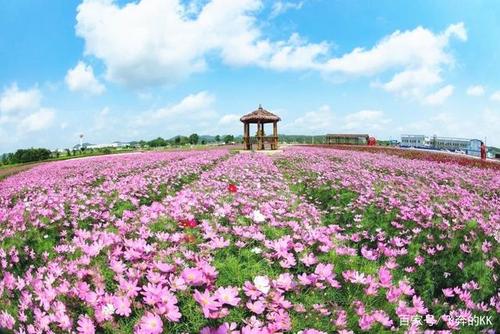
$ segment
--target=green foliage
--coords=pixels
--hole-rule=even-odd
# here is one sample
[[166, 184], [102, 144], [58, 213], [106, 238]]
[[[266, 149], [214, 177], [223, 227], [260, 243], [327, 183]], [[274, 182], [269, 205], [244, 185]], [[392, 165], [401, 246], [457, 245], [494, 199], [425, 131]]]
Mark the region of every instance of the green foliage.
[[194, 145], [198, 144], [199, 140], [199, 138], [198, 134], [194, 133], [189, 136], [189, 143], [193, 145]]
[[152, 233], [163, 232], [173, 232], [177, 229], [178, 225], [178, 223], [171, 219], [170, 219], [163, 217], [161, 218], [149, 225], [149, 228]]
[[232, 135], [225, 135], [224, 138], [224, 143], [228, 144], [234, 142], [235, 140], [234, 136]]
[[242, 286], [245, 281], [251, 281], [256, 276], [260, 275], [275, 276], [277, 271], [270, 263], [263, 259], [260, 255], [252, 253], [249, 248], [237, 248], [236, 245], [221, 249], [217, 252], [214, 259], [214, 265], [219, 273], [217, 281], [217, 286], [226, 286], [230, 285], [235, 286]]
[[106, 286], [106, 290], [110, 292], [116, 291], [118, 285], [114, 278], [115, 274], [111, 269], [108, 261], [105, 255], [98, 255], [91, 260], [92, 267], [97, 268], [101, 274], [104, 280]]
[[190, 291], [187, 291], [177, 295], [178, 300], [178, 304], [182, 317], [179, 322], [174, 323], [170, 322], [166, 323], [164, 327], [164, 333], [199, 333], [202, 328], [206, 326], [211, 322], [205, 318], [201, 310], [200, 306], [193, 298]]
[[4, 155], [2, 159], [6, 164], [8, 163], [12, 164], [19, 163], [24, 163], [37, 161], [48, 160], [51, 156], [51, 151], [47, 149], [43, 148], [30, 148], [28, 149], [20, 149], [15, 152], [16, 153]]
[[136, 209], [136, 208], [129, 200], [123, 201], [125, 200], [118, 200], [115, 205], [112, 211], [113, 214], [117, 217], [122, 218], [123, 216], [123, 212], [126, 210], [131, 211]]
[[281, 228], [268, 225], [266, 225], [262, 227], [262, 231], [266, 236], [268, 239], [275, 240], [280, 238], [292, 232], [290, 228]]
[[164, 139], [161, 137], [159, 137], [157, 138], [147, 142], [147, 145], [150, 147], [163, 147], [168, 145], [168, 142]]

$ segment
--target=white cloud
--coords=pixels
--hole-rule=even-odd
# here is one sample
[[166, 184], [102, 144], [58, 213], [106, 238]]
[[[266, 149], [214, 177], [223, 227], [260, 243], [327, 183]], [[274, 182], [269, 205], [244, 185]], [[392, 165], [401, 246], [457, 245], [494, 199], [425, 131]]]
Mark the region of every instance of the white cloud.
[[[85, 40], [85, 53], [104, 61], [107, 79], [130, 86], [143, 87], [149, 85], [176, 83], [192, 74], [207, 69], [207, 58], [219, 57], [223, 63], [233, 66], [255, 66], [276, 70], [311, 70], [320, 72], [328, 77], [337, 76], [350, 77], [380, 75], [390, 71], [393, 78], [382, 86], [387, 90], [402, 94], [411, 95], [415, 87], [419, 90], [442, 81], [442, 73], [445, 67], [454, 64], [453, 56], [447, 49], [452, 38], [466, 41], [467, 35], [463, 23], [451, 25], [443, 32], [435, 33], [423, 27], [401, 32], [397, 31], [386, 37], [369, 49], [360, 48], [336, 58], [330, 56], [330, 43], [323, 41], [316, 43], [308, 42], [295, 33], [288, 39], [273, 41], [265, 36], [259, 25], [257, 14], [263, 7], [262, 0], [210, 0], [202, 4], [196, 3], [196, 10], [178, 0], [144, 0], [120, 6], [111, 0], [85, 0], [78, 8], [76, 34]], [[280, 1], [273, 4], [277, 12], [292, 8], [291, 2]], [[300, 2], [295, 2], [296, 7], [300, 7]]]
[[441, 88], [435, 92], [430, 94], [424, 98], [424, 104], [431, 105], [440, 105], [444, 103], [453, 93], [455, 88], [451, 85], [444, 86], [446, 87]]
[[479, 85], [476, 85], [468, 87], [467, 92], [466, 90], [467, 95], [472, 96], [483, 96], [485, 93], [485, 89], [483, 86]]
[[20, 132], [29, 132], [38, 131], [46, 128], [50, 126], [54, 119], [55, 112], [51, 109], [43, 108], [39, 108], [41, 109], [37, 111], [28, 115], [19, 121], [18, 128]]
[[185, 97], [177, 103], [164, 107], [144, 112], [133, 118], [131, 122], [134, 126], [142, 126], [142, 127], [163, 122], [174, 128], [178, 128], [182, 123], [182, 128], [194, 127], [197, 123], [203, 123], [208, 120], [211, 122], [217, 122], [217, 114], [214, 110], [213, 105], [215, 101], [215, 96], [203, 90], [202, 92], [191, 94]]
[[304, 3], [303, 1], [298, 2], [284, 1], [274, 1], [270, 16], [272, 18], [279, 16], [290, 10], [297, 10], [301, 9]]
[[163, 119], [181, 115], [183, 116], [183, 119], [189, 118], [193, 115], [200, 118], [205, 118], [207, 113], [209, 113], [215, 100], [214, 96], [205, 91], [203, 91], [195, 94], [191, 94], [184, 98], [178, 103], [167, 107], [161, 108], [153, 112], [151, 116], [154, 119]]
[[490, 97], [491, 100], [494, 101], [500, 101], [500, 91], [497, 91], [493, 93]]
[[68, 70], [65, 79], [66, 84], [71, 91], [80, 91], [91, 94], [95, 95], [102, 94], [105, 90], [105, 86], [96, 79], [94, 75], [93, 68], [80, 60], [77, 65], [72, 69]]
[[372, 76], [392, 71], [396, 72], [389, 81], [381, 84], [376, 84], [385, 90], [399, 95], [421, 99], [429, 88], [441, 82], [444, 67], [453, 65], [454, 59], [447, 49], [452, 37], [465, 41], [467, 36], [464, 23], [459, 23], [450, 26], [443, 32], [437, 34], [427, 29], [420, 27], [403, 32], [397, 31], [383, 39], [370, 49], [357, 48], [339, 58], [331, 59], [326, 63], [323, 70], [327, 73], [340, 74], [346, 76]]
[[321, 132], [330, 131], [334, 128], [335, 124], [336, 117], [334, 113], [329, 105], [322, 105], [316, 110], [306, 112], [303, 116], [297, 118], [293, 121], [289, 123], [285, 123], [281, 128], [288, 134], [309, 134]]
[[433, 69], [423, 68], [418, 69], [406, 70], [395, 74], [391, 80], [382, 85], [382, 88], [387, 91], [399, 94], [405, 97], [420, 97], [427, 88], [443, 81], [438, 72]]
[[239, 122], [241, 115], [232, 114], [228, 114], [223, 116], [219, 119], [218, 123], [222, 125], [233, 124]]
[[4, 89], [0, 96], [0, 132], [4, 134], [8, 139], [8, 143], [14, 143], [19, 139], [28, 133], [45, 129], [52, 125], [55, 115], [55, 110], [41, 106], [42, 93], [37, 88], [33, 88], [22, 90], [15, 83]]
[[387, 124], [391, 122], [391, 119], [385, 117], [384, 112], [376, 110], [361, 110], [361, 111], [348, 114], [344, 117], [344, 123], [342, 127], [343, 129], [364, 131], [371, 130], [380, 130], [384, 128]]
[[35, 109], [39, 107], [41, 98], [41, 92], [36, 88], [25, 90], [19, 90], [18, 86], [14, 83], [9, 87], [4, 90], [0, 96], [0, 112], [4, 113]]

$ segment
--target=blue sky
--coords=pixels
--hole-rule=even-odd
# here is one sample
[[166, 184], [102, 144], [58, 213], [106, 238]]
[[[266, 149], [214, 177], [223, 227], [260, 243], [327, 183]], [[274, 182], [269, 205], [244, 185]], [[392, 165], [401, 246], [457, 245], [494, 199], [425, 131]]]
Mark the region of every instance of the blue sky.
[[69, 1], [16, 0], [0, 2], [0, 153], [24, 147], [65, 148], [77, 143], [79, 134], [84, 133], [86, 142], [99, 143], [168, 137], [178, 134], [239, 134], [243, 131], [238, 117], [255, 109], [260, 104], [281, 116], [280, 132], [290, 134], [320, 134], [336, 132], [368, 132], [382, 139], [399, 137], [401, 133], [418, 133], [486, 139], [488, 144], [500, 146], [500, 46], [497, 41], [500, 30], [500, 3], [495, 1], [412, 1], [346, 1], [320, 0], [286, 1], [232, 0], [191, 1], [169, 0], [118, 1], [102, 0]]

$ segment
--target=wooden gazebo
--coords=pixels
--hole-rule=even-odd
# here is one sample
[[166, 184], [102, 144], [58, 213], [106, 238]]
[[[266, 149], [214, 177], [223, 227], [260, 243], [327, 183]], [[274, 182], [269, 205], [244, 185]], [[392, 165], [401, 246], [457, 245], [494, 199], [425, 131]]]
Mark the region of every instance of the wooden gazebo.
[[[264, 150], [267, 142], [270, 146], [270, 150], [276, 150], [278, 147], [278, 139], [277, 122], [281, 121], [280, 117], [264, 109], [260, 104], [258, 109], [241, 117], [240, 121], [244, 123], [244, 130], [243, 139], [244, 149], [248, 150], [252, 149], [253, 144], [257, 144], [257, 150]], [[264, 130], [264, 124], [271, 123], [273, 124], [273, 136], [266, 136]], [[250, 135], [250, 124], [257, 124], [257, 131], [254, 137]]]

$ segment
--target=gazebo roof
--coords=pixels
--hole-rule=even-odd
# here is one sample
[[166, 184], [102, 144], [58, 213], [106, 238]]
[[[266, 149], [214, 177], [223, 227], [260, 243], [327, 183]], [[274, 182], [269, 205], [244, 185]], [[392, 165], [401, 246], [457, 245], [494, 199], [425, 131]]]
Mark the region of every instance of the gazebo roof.
[[277, 122], [281, 120], [280, 117], [264, 109], [263, 109], [261, 105], [260, 104], [258, 109], [250, 113], [245, 115], [240, 118], [240, 121], [246, 123], [266, 123]]

